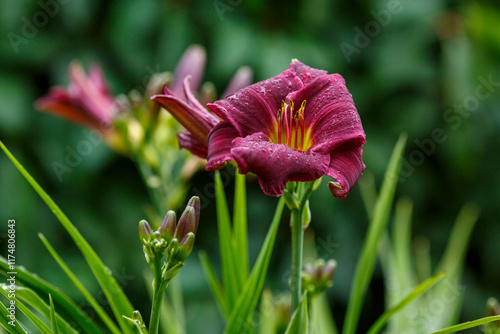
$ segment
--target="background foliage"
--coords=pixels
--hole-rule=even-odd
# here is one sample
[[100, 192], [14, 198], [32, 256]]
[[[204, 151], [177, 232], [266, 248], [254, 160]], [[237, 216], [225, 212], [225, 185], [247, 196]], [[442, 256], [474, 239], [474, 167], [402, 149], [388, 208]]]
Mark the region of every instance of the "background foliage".
[[[409, 196], [414, 202], [414, 235], [425, 235], [430, 241], [433, 260], [441, 257], [454, 217], [465, 202], [474, 201], [481, 207], [481, 216], [473, 234], [464, 275], [465, 299], [462, 320], [483, 317], [487, 296], [500, 296], [498, 256], [500, 249], [499, 205], [500, 187], [499, 157], [500, 101], [500, 8], [495, 1], [396, 0], [347, 2], [320, 0], [263, 1], [259, 0], [170, 1], [130, 0], [104, 2], [93, 0], [58, 0], [59, 10], [34, 32], [23, 31], [26, 22], [36, 23], [45, 3], [26, 0], [0, 0], [0, 137], [67, 214], [113, 271], [136, 307], [142, 310], [150, 309], [142, 274], [145, 265], [137, 232], [137, 222], [144, 217], [149, 199], [133, 164], [99, 143], [60, 181], [53, 169], [53, 161], [64, 163], [70, 152], [86, 139], [82, 129], [56, 117], [33, 111], [33, 101], [47, 92], [50, 85], [67, 83], [67, 66], [72, 59], [79, 59], [86, 65], [95, 62], [102, 65], [116, 95], [144, 87], [151, 73], [172, 70], [187, 45], [198, 43], [207, 48], [208, 60], [205, 80], [213, 82], [220, 93], [237, 67], [247, 64], [255, 70], [255, 80], [262, 80], [285, 70], [293, 57], [307, 64], [343, 75], [361, 116], [367, 136], [364, 157], [367, 168], [365, 174], [373, 174], [379, 184], [395, 140], [400, 132], [407, 130], [409, 137], [402, 173], [396, 196]], [[17, 262], [64, 288], [70, 285], [46, 253], [35, 232], [41, 231], [64, 256], [65, 261], [90, 284], [94, 285], [97, 298], [99, 291], [84, 263], [77, 261], [77, 252], [50, 212], [6, 159], [0, 158], [0, 222], [4, 233], [9, 218], [17, 221]], [[339, 266], [329, 297], [338, 321], [342, 319], [355, 264], [365, 232], [367, 222], [358, 188], [344, 202], [338, 202], [323, 185], [312, 197], [313, 226], [319, 256], [336, 258]], [[222, 325], [198, 263], [191, 263], [181, 271], [189, 332], [198, 332], [200, 324], [207, 333], [208, 322], [213, 333], [221, 332]], [[212, 173], [200, 172], [193, 177], [191, 193], [206, 201], [196, 243], [196, 249], [205, 249], [215, 262], [217, 258], [215, 207]], [[267, 221], [276, 204], [275, 200], [264, 195], [254, 181], [249, 187], [250, 254], [254, 257], [268, 227], [255, 222]], [[284, 222], [280, 228], [267, 285], [277, 290], [287, 290], [289, 230]], [[370, 288], [363, 317], [370, 323], [378, 316], [383, 302], [382, 278], [378, 270]], [[358, 36], [388, 8], [400, 8], [364, 40]], [[446, 139], [439, 143], [432, 139], [434, 129], [442, 129]], [[494, 82], [488, 97], [481, 99], [476, 90], [486, 94], [488, 77]], [[25, 39], [16, 46], [12, 44], [12, 33]], [[1, 251], [5, 254], [6, 233], [1, 235]], [[346, 57], [346, 44], [358, 49]], [[232, 198], [232, 183], [227, 181], [228, 198]]]

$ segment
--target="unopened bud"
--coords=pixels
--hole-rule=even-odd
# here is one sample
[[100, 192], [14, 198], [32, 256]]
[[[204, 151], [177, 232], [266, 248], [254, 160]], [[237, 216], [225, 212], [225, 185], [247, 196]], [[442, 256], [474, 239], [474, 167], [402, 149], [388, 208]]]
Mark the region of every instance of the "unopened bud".
[[196, 215], [195, 210], [192, 206], [187, 206], [179, 220], [175, 233], [174, 237], [181, 241], [189, 233], [195, 233], [197, 228], [196, 219]]
[[140, 240], [144, 243], [145, 241], [149, 241], [150, 237], [153, 232], [151, 227], [147, 221], [143, 220], [142, 219], [139, 223], [139, 234]]
[[160, 236], [168, 242], [170, 242], [173, 238], [175, 233], [176, 227], [176, 215], [174, 211], [170, 210], [171, 211], [168, 211], [158, 231], [160, 234]]
[[500, 305], [497, 299], [492, 297], [487, 300], [487, 316], [495, 316], [500, 315]]
[[198, 196], [193, 196], [189, 201], [187, 205], [188, 206], [193, 207], [195, 212], [195, 230], [193, 233], [197, 234], [196, 233], [198, 227], [200, 215], [200, 200]]
[[195, 240], [195, 234], [191, 232], [184, 237], [184, 238], [179, 245], [179, 250], [177, 254], [177, 259], [182, 262], [189, 256], [193, 249]]
[[326, 262], [322, 259], [318, 259], [314, 264], [310, 264], [305, 267], [302, 278], [303, 278], [303, 288], [314, 296], [324, 291], [333, 285], [333, 279], [337, 264], [335, 260], [330, 260]]
[[168, 260], [173, 259], [175, 258], [178, 252], [179, 248], [179, 244], [178, 239], [175, 238], [171, 240], [167, 247], [167, 252]]

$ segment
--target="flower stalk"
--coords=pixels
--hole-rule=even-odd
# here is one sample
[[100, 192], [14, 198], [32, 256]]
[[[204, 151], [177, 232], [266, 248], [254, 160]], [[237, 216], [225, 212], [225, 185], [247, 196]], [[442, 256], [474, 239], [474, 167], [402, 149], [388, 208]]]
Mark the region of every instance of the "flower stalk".
[[313, 191], [317, 189], [321, 182], [321, 178], [314, 181], [308, 182], [289, 182], [286, 187], [284, 194], [285, 201], [291, 212], [291, 221], [292, 249], [291, 280], [290, 284], [291, 288], [291, 315], [299, 305], [302, 292], [302, 279], [301, 275], [303, 263], [303, 248], [304, 230], [308, 227], [310, 220], [310, 215], [308, 207], [308, 200]]
[[149, 329], [149, 334], [157, 334], [159, 330], [159, 322], [163, 295], [171, 280], [179, 271], [184, 266], [184, 262], [191, 252], [194, 246], [194, 241], [199, 221], [200, 209], [200, 199], [195, 196], [190, 199], [177, 224], [175, 211], [168, 211], [159, 229], [154, 233], [148, 222], [143, 220], [139, 224], [139, 236], [143, 244], [143, 249], [145, 257], [153, 273], [153, 298]]

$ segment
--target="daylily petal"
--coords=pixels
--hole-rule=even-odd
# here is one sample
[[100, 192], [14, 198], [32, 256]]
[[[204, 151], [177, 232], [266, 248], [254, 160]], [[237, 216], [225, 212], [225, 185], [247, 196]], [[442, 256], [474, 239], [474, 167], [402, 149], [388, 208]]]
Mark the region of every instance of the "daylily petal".
[[208, 154], [208, 161], [206, 167], [207, 170], [216, 170], [221, 168], [225, 165], [228, 160], [233, 160], [231, 153], [231, 149], [233, 146], [232, 142], [235, 138], [239, 136], [237, 130], [227, 121], [223, 121], [218, 124], [211, 130], [209, 135]]
[[365, 137], [360, 118], [356, 109], [351, 95], [346, 88], [344, 79], [338, 74], [320, 76], [300, 90], [289, 95], [288, 98], [294, 100], [295, 103], [299, 103], [304, 100], [307, 100], [304, 113], [305, 122], [310, 129], [312, 142], [310, 150], [326, 154], [347, 141], [357, 139], [361, 147], [365, 142]]
[[261, 187], [266, 194], [272, 196], [278, 196], [282, 195], [287, 182], [290, 181], [311, 181], [317, 179], [325, 174], [330, 162], [330, 156], [311, 152], [294, 150], [283, 144], [274, 144], [270, 142], [268, 137], [263, 133], [256, 133], [244, 138], [236, 138], [233, 142], [234, 147], [231, 151], [231, 155], [237, 163], [239, 168], [239, 172], [243, 174], [250, 172], [257, 174]]
[[204, 48], [198, 45], [191, 45], [184, 53], [176, 68], [173, 81], [171, 85], [171, 91], [177, 96], [182, 98], [184, 89], [183, 86], [184, 80], [189, 74], [192, 78], [190, 84], [191, 91], [197, 91], [201, 83], [206, 61], [206, 53]]
[[92, 127], [99, 127], [99, 121], [84, 111], [76, 104], [74, 102], [64, 89], [59, 87], [53, 87], [50, 91], [48, 95], [38, 99], [35, 103], [35, 108], [38, 110], [49, 112], [69, 120], [76, 123], [80, 123]]
[[112, 96], [108, 85], [106, 81], [102, 70], [100, 66], [94, 64], [90, 66], [89, 73], [89, 79], [92, 84], [104, 95]]
[[221, 96], [221, 98], [225, 98], [235, 93], [239, 90], [251, 84], [253, 79], [253, 72], [251, 68], [247, 66], [241, 66], [237, 71], [232, 78], [225, 91]]
[[337, 182], [329, 185], [331, 191], [334, 196], [341, 200], [345, 198], [351, 189], [356, 183], [363, 171], [366, 167], [362, 160], [362, 155], [363, 151], [360, 143], [355, 140], [348, 142], [332, 151], [331, 154], [330, 165], [325, 175], [335, 178]]
[[195, 138], [191, 133], [186, 131], [187, 132], [182, 132], [177, 134], [178, 138], [179, 146], [188, 150], [192, 153], [202, 158], [206, 159], [207, 157], [207, 147]]
[[327, 71], [318, 69], [312, 68], [295, 59], [293, 59], [289, 67], [290, 70], [294, 72], [299, 79], [301, 79], [305, 86], [306, 85], [308, 84], [312, 81], [318, 77], [323, 75], [327, 75]]
[[216, 119], [215, 116], [211, 115], [205, 108], [199, 108], [189, 105], [176, 96], [176, 95], [165, 86], [164, 87], [164, 94], [152, 96], [151, 99], [158, 103], [172, 114], [176, 119], [180, 123], [201, 143], [206, 146], [208, 146], [208, 141], [207, 137]]
[[198, 117], [200, 117], [203, 123], [204, 123], [210, 127], [210, 129], [218, 123], [219, 119], [207, 110], [194, 96], [192, 92], [189, 84], [191, 80], [191, 76], [187, 76], [184, 80], [183, 89], [184, 87], [184, 93], [186, 97], [188, 104], [199, 112]]
[[209, 108], [222, 119], [227, 120], [236, 128], [242, 137], [258, 132], [263, 132], [269, 135], [276, 125], [276, 115], [281, 106], [281, 103], [289, 93], [302, 88], [302, 82], [295, 75], [292, 71], [288, 70], [274, 77], [247, 87], [230, 96], [226, 99], [217, 101], [212, 104], [208, 104]]
[[93, 83], [86, 75], [81, 65], [76, 62], [70, 63], [69, 71], [71, 82], [70, 86], [68, 88], [68, 94], [73, 98], [78, 99], [84, 109], [94, 117], [106, 126], [111, 125], [115, 104], [114, 99], [110, 96], [102, 94], [102, 85], [96, 86]]

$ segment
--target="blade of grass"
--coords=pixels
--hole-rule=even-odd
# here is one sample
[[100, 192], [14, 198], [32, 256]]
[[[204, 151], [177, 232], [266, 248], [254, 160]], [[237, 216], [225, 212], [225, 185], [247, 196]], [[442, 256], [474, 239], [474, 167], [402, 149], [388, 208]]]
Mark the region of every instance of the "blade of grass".
[[500, 320], [500, 316], [492, 316], [470, 321], [456, 325], [430, 333], [433, 334], [442, 334], [455, 333], [458, 331], [464, 330], [482, 325], [491, 322]]
[[112, 333], [120, 334], [120, 331], [113, 321], [99, 304], [92, 296], [76, 276], [69, 268], [60, 257], [52, 246], [42, 233], [37, 234], [45, 246], [52, 256], [72, 282], [75, 286], [89, 303], [108, 328]]
[[308, 296], [307, 298], [307, 293], [304, 293], [298, 306], [291, 319], [288, 327], [285, 334], [305, 334], [309, 333], [308, 308], [307, 310], [308, 301], [307, 303]]
[[59, 334], [59, 328], [58, 330], [57, 320], [56, 316], [55, 309], [51, 295], [49, 293], [50, 307], [50, 317], [52, 328], [53, 333], [55, 334]]
[[119, 324], [122, 331], [126, 333], [131, 333], [131, 330], [121, 315], [126, 315], [131, 316], [134, 310], [129, 300], [125, 295], [117, 282], [114, 278], [111, 273], [88, 243], [57, 205], [7, 149], [0, 140], [0, 147], [28, 182], [52, 211], [70, 235], [84, 256], [106, 297], [115, 317]]
[[[15, 318], [13, 319], [10, 318], [10, 313], [6, 306], [1, 301], [0, 303], [0, 323], [9, 333], [14, 334], [27, 334], [27, 332], [23, 329], [19, 323]], [[10, 300], [9, 302], [9, 308], [10, 306]]]
[[[42, 314], [48, 319], [51, 317], [50, 308], [44, 300], [37, 294], [32, 290], [28, 288], [17, 286], [16, 289], [16, 298], [22, 301], [28, 305], [33, 309], [37, 310], [41, 314]], [[79, 332], [66, 322], [57, 312], [55, 315], [58, 321], [59, 327], [65, 334], [72, 333], [77, 333]]]
[[217, 170], [214, 179], [215, 183], [216, 201], [217, 218], [219, 238], [219, 243], [221, 262], [222, 280], [225, 293], [226, 291], [226, 303], [229, 309], [233, 308], [240, 292], [239, 281], [237, 278], [238, 276], [235, 263], [235, 255], [233, 250], [232, 241], [231, 222], [225, 194], [220, 174]]
[[[478, 206], [471, 203], [464, 205], [457, 217], [456, 221], [453, 227], [445, 252], [440, 261], [437, 268], [447, 272], [447, 282], [440, 283], [433, 291], [435, 298], [444, 299], [449, 293], [449, 283], [458, 284], [461, 280], [466, 251], [471, 234], [476, 223], [479, 217], [480, 210]], [[447, 300], [448, 304], [446, 308], [446, 312], [441, 315], [437, 326], [433, 328], [446, 327], [458, 322], [463, 298], [463, 293], [456, 295], [455, 300]]]
[[445, 272], [442, 272], [428, 279], [419, 285], [403, 299], [397, 304], [393, 307], [382, 314], [370, 328], [367, 333], [370, 334], [375, 334], [379, 332], [385, 325], [390, 318], [392, 316], [403, 309], [405, 307], [412, 301], [424, 293], [445, 276]]
[[317, 334], [327, 333], [330, 334], [337, 334], [338, 331], [328, 304], [328, 302], [325, 292], [320, 295], [315, 297], [312, 302], [311, 309], [311, 332]]
[[227, 334], [237, 333], [241, 332], [241, 327], [252, 331], [252, 326], [248, 322], [256, 306], [261, 295], [271, 256], [275, 241], [285, 202], [282, 196], [279, 201], [270, 227], [249, 278], [244, 287], [230, 316], [225, 332]]
[[444, 254], [440, 262], [437, 267], [437, 270], [445, 270], [451, 274], [460, 271], [463, 262], [469, 239], [475, 224], [479, 216], [480, 210], [478, 206], [469, 202], [468, 204], [464, 205], [457, 218], [455, 223]]
[[229, 314], [226, 303], [225, 304], [224, 293], [222, 287], [218, 279], [214, 269], [205, 251], [200, 251], [199, 256], [204, 272], [209, 284], [209, 286], [215, 298], [220, 312], [224, 318], [228, 318]]
[[407, 138], [407, 134], [401, 134], [392, 153], [377, 202], [374, 209], [373, 218], [370, 223], [366, 239], [357, 264], [349, 301], [343, 330], [343, 334], [354, 334], [357, 326], [364, 298], [376, 264], [377, 251], [381, 237], [386, 227], [390, 212], [398, 179], [398, 175]]
[[[75, 321], [84, 333], [102, 333], [102, 331], [72, 300], [59, 289], [22, 267], [17, 267], [16, 270], [17, 274], [16, 279], [17, 282], [31, 289], [36, 293], [43, 295], [51, 294], [55, 302], [59, 306], [60, 314], [62, 309], [66, 313], [68, 317]], [[9, 270], [9, 266], [7, 261], [5, 258], [0, 256], [0, 271], [4, 276]]]
[[415, 278], [415, 274], [412, 269], [411, 244], [411, 219], [413, 208], [412, 202], [406, 198], [402, 198], [396, 203], [392, 238], [397, 271], [400, 277], [399, 282], [400, 291], [407, 291], [417, 284], [414, 279]]
[[260, 312], [258, 334], [276, 334], [276, 315], [273, 309], [272, 293], [270, 289], [266, 289], [263, 291], [262, 298], [260, 308]]
[[234, 199], [233, 222], [234, 225], [233, 230], [234, 233], [233, 238], [233, 246], [234, 250], [236, 267], [240, 281], [240, 286], [243, 286], [248, 277], [248, 247], [247, 224], [246, 186], [245, 184], [246, 180], [244, 175], [237, 173], [235, 175], [235, 190]]
[[[20, 311], [39, 329], [42, 334], [53, 334], [52, 330], [37, 316], [30, 310], [16, 297], [14, 300], [15, 300], [15, 308]], [[0, 291], [4, 296], [8, 298], [8, 292], [3, 288], [5, 287], [0, 287]]]

